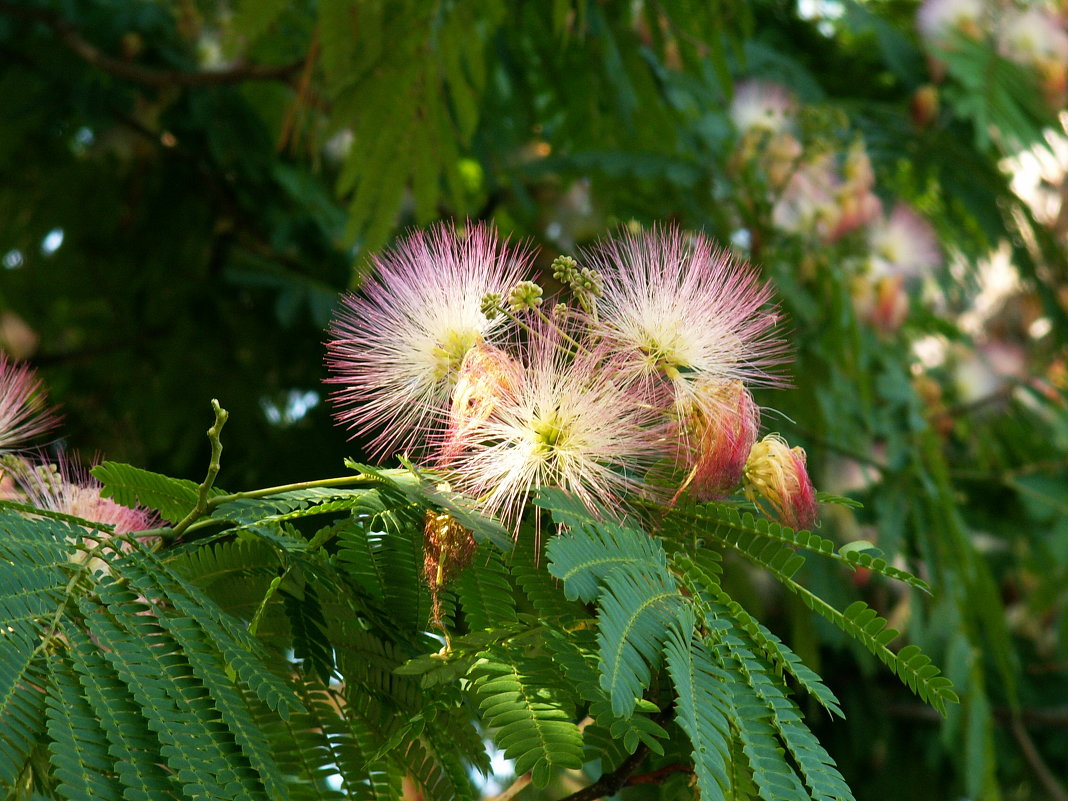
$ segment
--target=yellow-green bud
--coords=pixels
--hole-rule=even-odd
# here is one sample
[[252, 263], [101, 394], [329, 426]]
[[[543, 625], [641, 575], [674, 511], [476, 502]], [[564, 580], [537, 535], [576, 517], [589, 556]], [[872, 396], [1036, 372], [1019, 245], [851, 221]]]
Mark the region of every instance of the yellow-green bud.
[[519, 312], [524, 310], [536, 308], [542, 304], [543, 289], [533, 281], [520, 281], [510, 292], [508, 298], [508, 305], [512, 312]]
[[554, 278], [563, 284], [572, 285], [573, 277], [577, 271], [577, 262], [572, 257], [566, 256], [559, 256], [551, 263], [552, 274]]
[[499, 315], [502, 302], [502, 297], [500, 293], [489, 292], [485, 294], [481, 300], [480, 311], [486, 318], [491, 320]]

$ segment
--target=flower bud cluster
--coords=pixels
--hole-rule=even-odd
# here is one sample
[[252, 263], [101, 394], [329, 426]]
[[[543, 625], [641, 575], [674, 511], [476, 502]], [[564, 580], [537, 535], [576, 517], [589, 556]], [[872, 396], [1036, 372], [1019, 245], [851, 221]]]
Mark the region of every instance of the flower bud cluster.
[[543, 290], [537, 283], [530, 281], [521, 281], [512, 288], [508, 296], [508, 306], [512, 312], [518, 312], [535, 309], [543, 304]]
[[552, 273], [554, 278], [570, 289], [584, 310], [590, 311], [594, 304], [596, 299], [602, 297], [604, 290], [604, 280], [602, 275], [596, 270], [586, 267], [580, 268], [575, 260], [568, 256], [560, 256], [552, 262]]

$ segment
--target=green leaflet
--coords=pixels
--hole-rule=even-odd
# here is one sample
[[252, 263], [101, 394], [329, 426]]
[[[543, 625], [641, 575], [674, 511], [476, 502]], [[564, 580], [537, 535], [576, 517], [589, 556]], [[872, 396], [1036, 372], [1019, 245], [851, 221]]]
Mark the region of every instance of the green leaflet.
[[735, 628], [728, 617], [724, 616], [712, 635], [720, 651], [723, 664], [728, 666], [737, 683], [744, 683], [752, 690], [753, 694], [763, 702], [770, 714], [770, 721], [779, 738], [789, 751], [815, 801], [853, 801], [852, 794], [831, 758], [807, 728], [796, 705], [785, 693], [777, 677], [772, 677], [764, 664], [759, 661], [749, 649], [739, 629]]
[[113, 761], [109, 755], [106, 737], [89, 703], [83, 695], [68, 658], [61, 654], [51, 654], [46, 662], [49, 685], [47, 696], [47, 725], [54, 776], [59, 780], [59, 794], [71, 801], [121, 801], [123, 793], [112, 775]]
[[404, 497], [415, 507], [422, 511], [446, 512], [463, 526], [471, 531], [477, 542], [487, 540], [506, 552], [514, 546], [513, 536], [495, 520], [482, 514], [471, 500], [443, 487], [439, 479], [431, 472], [419, 469], [406, 462], [406, 468], [391, 470], [373, 467], [346, 460], [346, 466], [378, 482], [380, 488], [388, 490], [397, 497]]
[[497, 549], [482, 547], [476, 553], [473, 559], [474, 569], [465, 570], [455, 581], [455, 591], [470, 630], [484, 630], [505, 627], [518, 623], [516, 608], [516, 589]]
[[789, 590], [798, 595], [805, 605], [857, 640], [901, 677], [916, 694], [944, 715], [947, 703], [956, 703], [958, 699], [949, 679], [940, 675], [940, 671], [916, 645], [907, 646], [899, 653], [895, 653], [886, 646], [899, 634], [896, 630], [887, 628], [886, 621], [862, 601], [857, 601], [841, 612], [792, 579], [803, 559], [778, 540], [768, 536], [757, 536], [755, 532], [739, 529], [728, 539], [745, 557], [768, 570]]
[[908, 572], [892, 566], [884, 559], [861, 550], [847, 549], [838, 550], [834, 542], [809, 531], [797, 531], [724, 504], [708, 503], [678, 509], [668, 516], [664, 523], [665, 534], [691, 538], [694, 532], [712, 537], [725, 544], [743, 551], [760, 552], [763, 560], [771, 561], [775, 558], [787, 559], [781, 567], [786, 575], [792, 575], [804, 562], [799, 555], [787, 556], [785, 551], [773, 552], [771, 542], [797, 547], [817, 553], [824, 557], [848, 564], [852, 568], [861, 567], [902, 582], [930, 594], [930, 587], [926, 582]]
[[[125, 464], [106, 460], [93, 468], [90, 473], [103, 484], [102, 495], [128, 507], [140, 505], [154, 510], [167, 522], [176, 523], [184, 518], [197, 504], [199, 487], [194, 481], [172, 478]], [[209, 497], [223, 495], [224, 491], [214, 488], [209, 492]]]
[[643, 532], [611, 522], [594, 521], [587, 513], [576, 515], [548, 505], [558, 497], [558, 493], [544, 493], [538, 504], [552, 509], [555, 522], [570, 526], [569, 530], [553, 538], [546, 547], [546, 555], [549, 560], [549, 573], [563, 581], [565, 597], [589, 602], [597, 598], [601, 581], [616, 568], [631, 567], [636, 571], [667, 576], [666, 567], [667, 557], [660, 543]]

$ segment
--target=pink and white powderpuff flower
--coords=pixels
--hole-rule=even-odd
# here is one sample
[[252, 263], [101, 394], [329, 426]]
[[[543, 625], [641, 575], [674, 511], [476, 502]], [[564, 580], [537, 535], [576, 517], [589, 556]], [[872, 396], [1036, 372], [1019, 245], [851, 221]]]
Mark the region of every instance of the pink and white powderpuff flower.
[[[55, 462], [34, 464], [21, 459], [17, 465], [7, 464], [14, 487], [14, 498], [38, 509], [74, 516], [98, 524], [112, 527], [115, 535], [132, 535], [157, 527], [159, 522], [153, 513], [141, 507], [129, 508], [102, 496], [102, 485], [78, 464], [67, 459], [61, 459]], [[89, 560], [90, 569], [96, 572], [108, 572], [107, 562], [98, 557], [90, 557], [87, 551], [81, 551], [79, 561]], [[128, 550], [129, 546], [123, 545], [120, 550]]]
[[8, 359], [6, 355], [0, 353], [0, 453], [7, 451], [47, 431], [56, 424], [56, 417], [45, 405], [40, 382], [31, 368]]
[[667, 430], [664, 414], [646, 402], [645, 396], [622, 380], [619, 369], [606, 351], [570, 353], [563, 337], [547, 324], [536, 323], [519, 357], [520, 368], [509, 381], [497, 384], [499, 391], [490, 409], [466, 422], [450, 450], [447, 466], [451, 487], [475, 499], [486, 513], [499, 517], [504, 525], [518, 528], [527, 500], [541, 488], [558, 487], [576, 497], [592, 510], [621, 508], [625, 496], [646, 489], [639, 477], [663, 454]]
[[780, 133], [786, 130], [795, 116], [797, 105], [793, 95], [787, 88], [773, 82], [756, 79], [749, 79], [739, 83], [736, 87], [728, 114], [737, 131], [743, 134], [751, 130], [758, 130], [773, 133]]
[[1065, 20], [1045, 9], [1034, 7], [1023, 9], [1009, 9], [999, 26], [997, 44], [999, 52], [1007, 58], [1018, 63], [1031, 66], [1038, 70], [1043, 88], [1048, 100], [1055, 105], [1063, 103], [1065, 90], [1068, 86], [1068, 33], [1065, 29]]
[[374, 258], [376, 276], [366, 284], [361, 295], [343, 296], [339, 313], [328, 330], [327, 365], [332, 374], [326, 381], [339, 387], [332, 395], [336, 420], [353, 430], [353, 436], [377, 432], [369, 447], [378, 456], [410, 448], [425, 449], [427, 439], [440, 430], [463, 359], [471, 348], [503, 332], [509, 320], [502, 315], [490, 320], [481, 312], [482, 297], [491, 292], [502, 296], [525, 275], [532, 257], [528, 252], [500, 241], [492, 227], [474, 223], [463, 233], [444, 223], [429, 230], [413, 232], [393, 248]]
[[1068, 36], [1064, 29], [1064, 22], [1045, 8], [1029, 7], [1024, 9], [1009, 9], [998, 25], [997, 45], [999, 50], [1005, 57], [1020, 63], [1040, 65], [1049, 62], [1063, 63], [1068, 61]]
[[828, 238], [830, 233], [837, 224], [838, 208], [836, 197], [840, 183], [833, 161], [829, 155], [824, 154], [810, 161], [802, 163], [792, 171], [781, 194], [772, 207], [772, 222], [778, 229], [799, 234], [817, 233], [821, 238]]
[[871, 274], [876, 277], [891, 276], [917, 277], [942, 265], [942, 254], [937, 237], [931, 225], [908, 206], [898, 203], [889, 216], [878, 220], [869, 228], [870, 266]]
[[700, 403], [703, 387], [710, 383], [736, 381], [768, 385], [783, 383], [768, 370], [785, 359], [784, 343], [771, 335], [778, 319], [777, 309], [769, 306], [772, 290], [749, 264], [737, 260], [701, 234], [685, 233], [675, 228], [655, 228], [604, 242], [584, 256], [604, 277], [603, 293], [597, 304], [597, 317], [589, 323], [592, 335], [601, 341], [619, 364], [620, 378], [656, 391], [666, 383], [670, 390], [680, 419], [692, 403]]
[[783, 524], [795, 529], [810, 529], [818, 520], [818, 506], [815, 490], [807, 472], [805, 451], [799, 447], [790, 448], [787, 442], [778, 434], [769, 434], [753, 446], [744, 468], [744, 482], [746, 495], [754, 504], [761, 498], [770, 505]]
[[985, 0], [925, 0], [917, 13], [917, 26], [922, 36], [931, 42], [942, 43], [953, 31], [977, 39], [981, 38], [986, 25], [987, 5]]

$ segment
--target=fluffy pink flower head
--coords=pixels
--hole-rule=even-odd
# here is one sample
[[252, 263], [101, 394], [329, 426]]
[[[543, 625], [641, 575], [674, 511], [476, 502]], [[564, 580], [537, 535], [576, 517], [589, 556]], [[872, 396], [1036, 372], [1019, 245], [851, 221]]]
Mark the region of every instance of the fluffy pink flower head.
[[45, 407], [39, 381], [32, 369], [8, 359], [6, 355], [0, 353], [0, 452], [6, 451], [50, 429], [56, 422], [55, 416]]
[[623, 379], [654, 388], [668, 382], [680, 417], [691, 403], [699, 403], [703, 385], [734, 380], [775, 385], [780, 382], [767, 371], [784, 357], [783, 343], [770, 336], [778, 317], [775, 310], [767, 307], [772, 290], [747, 263], [737, 261], [702, 235], [684, 233], [674, 228], [649, 230], [605, 242], [585, 256], [604, 277], [603, 293], [597, 304], [598, 317], [591, 321], [591, 330], [620, 364]]
[[101, 495], [102, 485], [77, 464], [67, 460], [61, 460], [54, 464], [26, 465], [26, 469], [14, 478], [24, 494], [27, 503], [37, 508], [74, 516], [99, 524], [113, 526], [115, 534], [124, 535], [152, 528], [157, 524], [152, 513], [142, 508], [129, 508]]
[[665, 429], [662, 415], [620, 379], [619, 371], [605, 352], [570, 354], [558, 332], [539, 322], [524, 347], [513, 381], [499, 384], [499, 393], [487, 413], [470, 419], [451, 449], [449, 462], [451, 487], [476, 499], [487, 513], [499, 516], [504, 524], [518, 527], [528, 497], [543, 487], [559, 487], [591, 507], [618, 508], [625, 494], [644, 489], [638, 478], [662, 453]]
[[754, 445], [745, 464], [744, 473], [745, 493], [754, 504], [761, 498], [769, 504], [784, 524], [795, 529], [810, 529], [819, 517], [815, 491], [807, 472], [805, 451], [799, 447], [790, 448], [787, 442], [777, 434], [770, 434]]
[[1046, 9], [1034, 7], [1023, 9], [1011, 9], [1007, 11], [998, 28], [998, 49], [1005, 57], [1020, 63], [1040, 65], [1051, 62], [1063, 64], [1068, 60], [1068, 34], [1064, 31], [1064, 22]]
[[986, 0], [925, 0], [919, 10], [917, 16], [917, 25], [922, 36], [936, 43], [944, 41], [951, 32], [959, 32], [974, 38], [981, 38], [986, 14]]
[[481, 311], [482, 298], [489, 293], [503, 295], [524, 275], [530, 261], [529, 254], [499, 241], [494, 229], [475, 223], [463, 235], [447, 224], [411, 234], [389, 251], [375, 258], [376, 277], [368, 282], [361, 296], [344, 296], [338, 316], [328, 331], [327, 364], [333, 375], [326, 382], [340, 386], [333, 394], [336, 419], [360, 435], [378, 431], [369, 448], [379, 456], [415, 446], [423, 448], [428, 436], [440, 428], [465, 355], [472, 348], [503, 329], [508, 319], [502, 315], [490, 320]]
[[[56, 464], [49, 463], [33, 464], [22, 461], [12, 473], [16, 498], [35, 508], [75, 516], [94, 523], [112, 527], [116, 535], [134, 534], [158, 526], [158, 519], [149, 511], [142, 508], [129, 508], [101, 495], [102, 485], [77, 464], [68, 460], [59, 460]], [[89, 567], [95, 572], [108, 572], [107, 562], [99, 558], [92, 558]], [[88, 551], [82, 552], [83, 560], [88, 557]], [[123, 545], [122, 550], [128, 550], [128, 546]]]
[[729, 116], [739, 133], [756, 130], [778, 133], [785, 130], [796, 113], [796, 103], [791, 92], [780, 84], [756, 79], [741, 81], [736, 87], [729, 111]]
[[871, 228], [869, 234], [869, 244], [871, 252], [871, 269], [873, 277], [896, 276], [915, 277], [939, 266], [942, 262], [941, 252], [936, 234], [929, 223], [904, 204], [897, 204], [888, 218], [879, 219]]
[[685, 419], [682, 439], [683, 453], [683, 465], [690, 472], [680, 493], [687, 488], [697, 501], [721, 499], [741, 483], [747, 458], [756, 440], [760, 419], [760, 411], [751, 394], [739, 380], [699, 386], [699, 401], [693, 404]]
[[998, 49], [1005, 57], [1018, 63], [1034, 67], [1039, 73], [1044, 91], [1051, 104], [1058, 105], [1063, 103], [1065, 90], [1068, 86], [1068, 33], [1065, 29], [1065, 20], [1058, 17], [1046, 9], [1032, 7], [1024, 9], [1009, 9], [998, 30]]
[[783, 230], [800, 234], [817, 233], [823, 238], [829, 237], [831, 231], [837, 223], [838, 211], [836, 196], [840, 183], [832, 161], [828, 156], [822, 156], [810, 161], [803, 163], [792, 172], [780, 196], [773, 205], [772, 220], [775, 226]]

